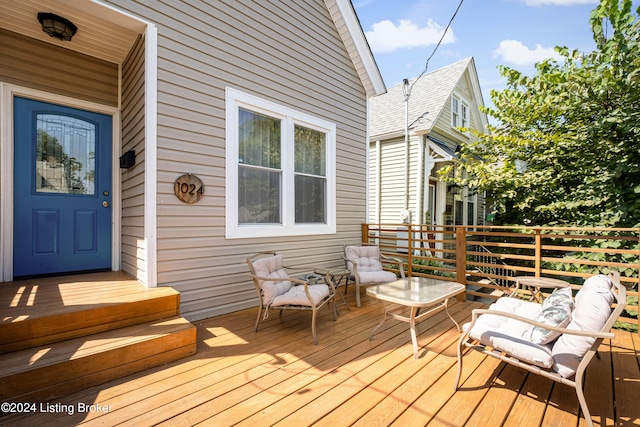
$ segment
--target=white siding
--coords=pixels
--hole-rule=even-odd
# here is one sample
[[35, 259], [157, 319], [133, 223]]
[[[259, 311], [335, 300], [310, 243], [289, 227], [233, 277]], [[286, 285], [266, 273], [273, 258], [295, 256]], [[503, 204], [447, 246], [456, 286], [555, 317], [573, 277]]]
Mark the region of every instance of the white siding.
[[[401, 223], [400, 213], [405, 207], [405, 139], [395, 139], [380, 142], [380, 169], [381, 181], [377, 176], [374, 162], [370, 165], [371, 182], [380, 183], [379, 191], [380, 199], [372, 200], [372, 203], [380, 202], [380, 223]], [[416, 201], [416, 185], [418, 173], [417, 169], [419, 148], [417, 137], [410, 138], [409, 163], [408, 207], [412, 214], [412, 221], [417, 222], [415, 209]], [[375, 144], [371, 144], [371, 152], [375, 152]], [[372, 192], [374, 187], [370, 186]]]

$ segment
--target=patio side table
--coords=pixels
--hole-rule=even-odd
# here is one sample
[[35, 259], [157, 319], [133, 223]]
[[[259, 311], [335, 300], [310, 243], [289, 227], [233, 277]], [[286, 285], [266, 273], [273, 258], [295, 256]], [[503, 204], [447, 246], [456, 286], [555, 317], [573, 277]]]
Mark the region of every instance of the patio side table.
[[531, 294], [536, 303], [542, 303], [542, 294], [540, 290], [542, 288], [550, 288], [569, 287], [570, 283], [562, 280], [544, 277], [526, 276], [517, 276], [513, 278], [519, 286], [517, 287], [524, 286]]
[[350, 308], [348, 304], [340, 287], [344, 287], [346, 292], [346, 288], [349, 283], [350, 272], [346, 269], [317, 269], [313, 272], [316, 274], [323, 275], [326, 281], [330, 280], [333, 284], [342, 302], [335, 300], [336, 308], [338, 310], [338, 314], [340, 314], [339, 310], [339, 306], [345, 305], [350, 312]]

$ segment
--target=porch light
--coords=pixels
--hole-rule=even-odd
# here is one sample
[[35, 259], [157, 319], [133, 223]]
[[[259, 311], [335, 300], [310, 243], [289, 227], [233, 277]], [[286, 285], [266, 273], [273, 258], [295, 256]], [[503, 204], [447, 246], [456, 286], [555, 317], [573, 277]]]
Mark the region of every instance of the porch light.
[[449, 185], [448, 188], [449, 193], [454, 194], [452, 195], [457, 195], [461, 193], [461, 188], [458, 184], [454, 183], [453, 183]]
[[40, 12], [38, 15], [38, 20], [41, 24], [43, 31], [49, 35], [60, 40], [70, 41], [77, 30], [77, 27], [70, 21], [52, 13], [44, 13]]

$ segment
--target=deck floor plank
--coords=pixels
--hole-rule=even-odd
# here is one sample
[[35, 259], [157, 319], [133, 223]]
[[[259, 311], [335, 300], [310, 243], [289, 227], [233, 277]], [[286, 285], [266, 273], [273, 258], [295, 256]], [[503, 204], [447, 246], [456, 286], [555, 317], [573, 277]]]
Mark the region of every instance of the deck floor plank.
[[492, 386], [486, 394], [467, 422], [470, 425], [489, 425], [493, 424], [498, 420], [505, 420], [517, 398], [527, 376], [526, 371], [510, 365], [507, 365], [496, 378]]
[[616, 410], [616, 417], [617, 425], [622, 427], [625, 426], [640, 425], [640, 406], [638, 402], [638, 395], [640, 392], [640, 367], [638, 361], [638, 349], [633, 347], [638, 337], [633, 337], [629, 334], [616, 334], [616, 337], [612, 340], [612, 351], [611, 355], [613, 362], [614, 391]]
[[[415, 366], [423, 366], [433, 357], [427, 356], [418, 363], [414, 363], [411, 344], [406, 342], [405, 331], [398, 337], [397, 344], [402, 344], [381, 357], [378, 352], [376, 361], [369, 360], [363, 365], [359, 366], [354, 363], [347, 364], [344, 370], [348, 372], [348, 378], [341, 382], [333, 376], [325, 378], [325, 384], [328, 391], [307, 404], [299, 408], [274, 425], [294, 425], [310, 421], [317, 422], [334, 408], [364, 389], [371, 390], [380, 387], [387, 387], [394, 381], [402, 381], [403, 377], [410, 380], [411, 374], [416, 372]], [[418, 329], [423, 331], [418, 337], [419, 342], [428, 346], [432, 340], [437, 338], [452, 328], [445, 322], [450, 322], [445, 313], [441, 312], [418, 325]], [[288, 395], [288, 399], [300, 407], [300, 402]], [[360, 411], [365, 410], [366, 406], [355, 406]], [[393, 379], [386, 377], [390, 372]], [[460, 311], [460, 304], [454, 311]], [[259, 421], [258, 417], [251, 421]], [[376, 341], [376, 335], [372, 339]], [[433, 353], [427, 351], [427, 355]]]
[[[453, 392], [452, 381], [447, 384], [449, 399], [435, 411], [435, 415], [427, 425], [432, 426], [460, 426], [465, 425], [467, 421], [472, 415], [491, 388], [497, 385], [496, 379], [500, 374], [505, 366], [497, 360], [488, 360], [494, 358], [489, 358], [480, 365], [473, 372], [463, 383], [455, 394]], [[457, 371], [457, 365], [448, 370], [453, 374]], [[404, 425], [400, 418], [393, 425]], [[441, 386], [434, 389], [433, 392], [441, 392]], [[502, 420], [499, 420], [496, 425], [500, 424]], [[404, 413], [402, 418], [407, 418]], [[444, 380], [446, 376], [441, 377]]]
[[529, 374], [516, 400], [512, 406], [507, 416], [503, 425], [505, 427], [537, 427], [541, 425], [553, 385], [552, 381], [539, 375]]
[[[428, 372], [439, 372], [436, 359], [444, 353], [453, 348], [453, 343], [457, 340], [458, 334], [448, 323], [449, 319], [442, 315], [439, 322], [433, 327], [418, 335], [419, 342], [422, 346], [425, 353], [421, 359], [415, 360], [411, 354], [411, 347], [409, 343], [393, 351], [394, 362], [395, 366], [391, 366], [387, 369], [379, 363], [370, 365], [366, 370], [371, 371], [371, 378], [361, 375], [355, 375], [306, 407], [302, 408], [284, 420], [293, 419], [302, 422], [309, 407], [316, 407], [315, 411], [323, 417], [315, 424], [319, 426], [351, 425], [356, 422], [391, 394], [400, 399], [398, 391], [401, 387], [415, 389], [416, 384], [406, 384], [416, 381], [421, 389], [426, 383], [425, 378], [417, 379], [416, 377]], [[457, 321], [461, 322], [470, 317], [470, 309], [462, 304], [457, 304], [450, 308], [450, 312]]]
[[[366, 328], [357, 335], [348, 337], [351, 347], [344, 348], [345, 339], [338, 339], [330, 348], [299, 360], [236, 391], [242, 399], [227, 396], [222, 397], [223, 402], [213, 401], [207, 404], [218, 408], [222, 405], [231, 408], [228, 402], [230, 397], [232, 402], [242, 401], [242, 405], [238, 405], [219, 417], [215, 417], [210, 420], [223, 426], [232, 420], [234, 424], [239, 420], [243, 421], [238, 425], [254, 425], [259, 420], [260, 424], [270, 425], [279, 421], [285, 415], [294, 411], [302, 405], [327, 392], [334, 383], [339, 383], [375, 361], [380, 354], [386, 354], [389, 348], [403, 344], [405, 340], [401, 337], [405, 331], [397, 324], [380, 332], [381, 338], [378, 342], [369, 342]], [[197, 412], [206, 415], [203, 411], [204, 408], [197, 408]], [[242, 419], [252, 413], [251, 417]], [[197, 418], [203, 421], [207, 418]]]
[[[192, 356], [80, 391], [51, 402], [75, 406], [80, 402], [110, 406], [109, 412], [68, 413], [43, 413], [0, 416], [0, 425], [88, 426], [101, 425], [147, 426], [154, 425], [286, 425], [449, 426], [500, 425], [513, 426], [584, 425], [573, 389], [516, 368], [471, 350], [465, 349], [460, 391], [454, 392], [458, 332], [442, 311], [418, 323], [420, 358], [414, 360], [407, 323], [388, 320], [370, 342], [369, 333], [382, 317], [381, 303], [363, 295], [362, 308], [356, 308], [352, 290], [346, 295], [352, 311], [343, 310], [335, 323], [330, 310], [323, 309], [318, 318], [318, 346], [313, 345], [310, 330], [310, 312], [285, 313], [281, 318], [273, 309], [256, 334], [253, 330], [257, 309], [249, 309], [196, 322], [199, 352]], [[595, 421], [605, 420], [601, 425], [640, 425], [640, 407], [637, 402], [640, 377], [639, 338], [628, 332], [616, 331], [616, 338], [601, 347], [601, 359], [593, 361], [587, 372], [585, 392]], [[451, 315], [460, 323], [468, 321], [472, 310], [478, 303], [461, 302], [450, 306]], [[10, 300], [28, 310], [29, 287], [25, 286], [23, 293], [17, 297], [15, 287], [7, 294], [0, 293], [0, 302]], [[90, 301], [89, 294], [69, 281], [65, 296], [80, 301]], [[80, 283], [99, 282], [96, 289], [104, 287], [105, 276], [99, 274], [76, 281]], [[115, 295], [127, 287], [118, 280], [113, 280]], [[40, 284], [36, 292], [42, 299], [46, 293]], [[47, 290], [52, 297], [56, 298], [56, 290]], [[602, 399], [603, 394], [613, 395], [611, 399]], [[126, 292], [117, 297], [126, 298]]]

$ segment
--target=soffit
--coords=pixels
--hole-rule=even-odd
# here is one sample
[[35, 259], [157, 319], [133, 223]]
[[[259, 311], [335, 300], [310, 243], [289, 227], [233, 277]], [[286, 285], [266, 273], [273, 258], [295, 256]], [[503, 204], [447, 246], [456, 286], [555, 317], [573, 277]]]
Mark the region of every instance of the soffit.
[[[143, 33], [145, 28], [144, 23], [132, 17], [121, 13], [99, 2], [87, 0], [19, 0], [0, 0], [0, 27], [19, 34], [75, 51], [110, 62], [119, 64], [123, 62], [139, 34]], [[38, 12], [47, 12], [54, 13], [71, 21], [77, 26], [78, 30], [71, 41], [62, 41], [51, 37], [43, 32], [37, 18]]]

